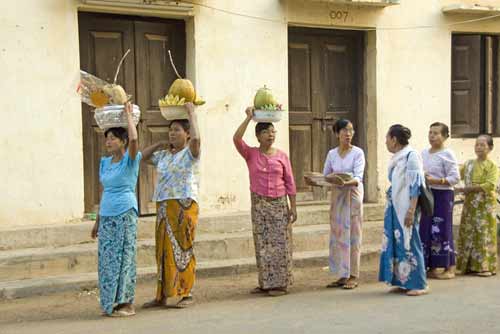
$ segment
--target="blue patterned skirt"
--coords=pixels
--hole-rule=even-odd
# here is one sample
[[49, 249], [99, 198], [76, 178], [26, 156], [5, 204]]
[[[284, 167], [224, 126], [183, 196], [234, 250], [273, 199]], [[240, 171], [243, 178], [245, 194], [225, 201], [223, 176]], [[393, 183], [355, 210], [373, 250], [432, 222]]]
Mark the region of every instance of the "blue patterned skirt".
[[410, 241], [410, 250], [405, 250], [404, 243], [403, 231], [399, 223], [391, 200], [389, 200], [384, 219], [384, 231], [382, 247], [382, 251], [380, 259], [379, 281], [408, 290], [419, 290], [427, 288], [426, 271], [424, 261], [423, 250], [419, 234], [419, 214], [416, 212], [412, 231], [412, 235]]
[[114, 305], [134, 302], [136, 282], [136, 256], [137, 248], [136, 244], [137, 230], [137, 212], [133, 209], [117, 216], [101, 216], [99, 225], [98, 236], [98, 272], [101, 309], [108, 314], [112, 314]]

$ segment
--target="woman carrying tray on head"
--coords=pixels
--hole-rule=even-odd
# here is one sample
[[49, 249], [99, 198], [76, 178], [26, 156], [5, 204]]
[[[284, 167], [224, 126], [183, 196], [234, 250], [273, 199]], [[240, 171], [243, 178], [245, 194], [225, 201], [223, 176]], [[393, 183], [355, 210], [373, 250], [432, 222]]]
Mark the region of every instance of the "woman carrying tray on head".
[[103, 189], [98, 216], [91, 233], [92, 238], [98, 238], [98, 273], [100, 297], [100, 302], [104, 315], [113, 316], [130, 316], [136, 314], [133, 305], [135, 295], [136, 279], [136, 244], [138, 209], [136, 194], [136, 188], [141, 154], [138, 150], [138, 135], [132, 116], [132, 105], [127, 103], [125, 109], [128, 122], [128, 130], [121, 128], [110, 128], [105, 131], [106, 149], [111, 156], [101, 158], [99, 176]]
[[[339, 146], [329, 151], [324, 166], [323, 174], [329, 182], [333, 183], [331, 198], [330, 223], [331, 228], [330, 237], [330, 249], [329, 265], [331, 273], [339, 277], [337, 281], [331, 283], [326, 287], [342, 287], [347, 290], [357, 288], [359, 275], [362, 234], [363, 204], [363, 178], [365, 166], [365, 157], [362, 149], [351, 144], [354, 133], [353, 125], [349, 120], [341, 119], [336, 122], [333, 130], [339, 141]], [[348, 173], [353, 176], [349, 180], [336, 175], [338, 173]]]
[[[287, 293], [288, 286], [292, 284], [292, 230], [291, 225], [297, 220], [296, 203], [296, 188], [291, 166], [288, 156], [283, 152], [273, 147], [276, 136], [276, 132], [272, 123], [257, 123], [255, 131], [260, 147], [249, 147], [242, 138], [253, 116], [254, 108], [250, 107], [246, 109], [246, 117], [233, 136], [234, 145], [240, 154], [246, 161], [249, 170], [251, 197], [251, 213], [258, 274], [258, 287], [254, 289], [252, 293], [266, 293], [271, 296], [279, 296]], [[287, 197], [290, 202], [289, 208]]]
[[168, 298], [180, 296], [181, 300], [177, 303], [177, 307], [186, 307], [193, 303], [191, 292], [195, 279], [195, 270], [196, 264], [193, 247], [199, 210], [198, 203], [198, 190], [199, 186], [198, 175], [200, 152], [200, 139], [197, 121], [192, 102], [185, 105], [189, 119], [174, 120], [170, 122], [169, 142], [162, 141], [152, 145], [143, 150], [143, 159], [157, 168], [158, 179], [152, 199], [157, 203], [156, 236], [157, 286], [156, 299], [144, 304], [145, 308], [166, 306]]

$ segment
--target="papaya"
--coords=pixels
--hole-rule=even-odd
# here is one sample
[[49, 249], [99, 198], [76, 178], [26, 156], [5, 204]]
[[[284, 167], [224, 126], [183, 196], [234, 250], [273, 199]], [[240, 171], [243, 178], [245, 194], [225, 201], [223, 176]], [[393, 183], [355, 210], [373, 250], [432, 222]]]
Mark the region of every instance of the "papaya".
[[196, 95], [194, 87], [190, 80], [186, 79], [176, 79], [172, 84], [169, 89], [168, 93], [169, 95], [178, 96], [181, 98], [184, 98], [186, 102], [194, 102], [196, 97]]

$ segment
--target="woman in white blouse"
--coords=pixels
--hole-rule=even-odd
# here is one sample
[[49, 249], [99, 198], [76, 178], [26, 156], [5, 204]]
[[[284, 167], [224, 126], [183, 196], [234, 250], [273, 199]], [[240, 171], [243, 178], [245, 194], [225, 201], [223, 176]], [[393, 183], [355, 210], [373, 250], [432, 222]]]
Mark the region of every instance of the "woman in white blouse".
[[[453, 239], [453, 209], [454, 195], [453, 186], [459, 182], [460, 178], [457, 161], [453, 151], [445, 147], [445, 142], [449, 136], [449, 130], [448, 126], [439, 122], [431, 124], [428, 137], [431, 147], [424, 150], [422, 154], [425, 177], [428, 185], [431, 189], [434, 196], [434, 213], [432, 217], [422, 215], [419, 231], [423, 247], [426, 268], [428, 269], [428, 277], [442, 279], [452, 279], [455, 275], [454, 271], [455, 265], [455, 249]], [[444, 273], [437, 273], [439, 268], [445, 268]]]
[[[329, 182], [333, 183], [331, 198], [330, 223], [331, 227], [330, 240], [330, 250], [329, 265], [331, 273], [340, 278], [328, 285], [329, 288], [340, 287], [347, 289], [357, 288], [359, 275], [362, 233], [363, 203], [363, 177], [365, 165], [365, 157], [362, 149], [351, 144], [355, 132], [352, 124], [349, 120], [341, 119], [336, 122], [333, 129], [339, 141], [339, 146], [329, 151], [324, 166], [323, 174]], [[352, 176], [350, 179], [338, 177], [337, 173], [348, 173]]]

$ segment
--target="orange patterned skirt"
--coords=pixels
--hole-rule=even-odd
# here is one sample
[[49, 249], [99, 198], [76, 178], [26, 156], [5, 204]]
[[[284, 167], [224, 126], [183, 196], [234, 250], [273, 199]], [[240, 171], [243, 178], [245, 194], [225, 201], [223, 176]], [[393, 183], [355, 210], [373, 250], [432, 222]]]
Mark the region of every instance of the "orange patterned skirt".
[[156, 300], [158, 301], [170, 297], [184, 297], [189, 296], [195, 280], [196, 261], [193, 250], [196, 226], [198, 222], [199, 207], [196, 201], [189, 199], [169, 200], [157, 202], [156, 242], [157, 282], [157, 289]]

